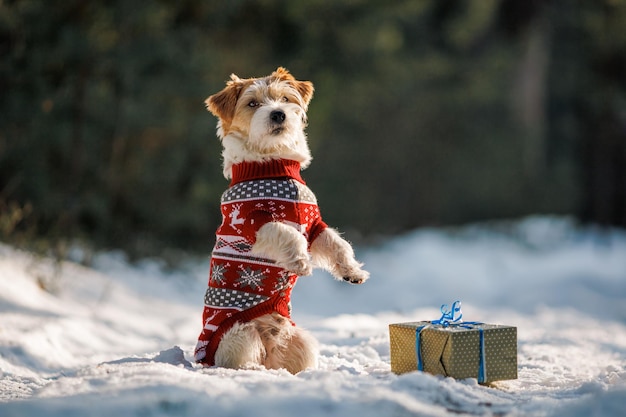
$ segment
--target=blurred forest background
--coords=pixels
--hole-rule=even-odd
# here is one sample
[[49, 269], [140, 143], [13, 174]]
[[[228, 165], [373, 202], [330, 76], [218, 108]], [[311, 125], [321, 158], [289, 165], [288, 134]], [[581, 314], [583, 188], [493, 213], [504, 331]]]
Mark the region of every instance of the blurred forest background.
[[221, 173], [220, 143], [215, 135], [216, 119], [205, 110], [203, 100], [223, 87], [231, 72], [246, 77], [267, 75], [278, 66], [286, 66], [298, 79], [311, 80], [317, 89], [310, 107], [308, 135], [315, 162], [303, 175], [318, 197], [326, 222], [346, 231], [348, 238], [361, 242], [423, 226], [440, 226], [542, 213], [571, 215], [583, 222], [626, 227], [626, 0], [501, 0], [258, 0], [201, 1], [115, 0], [0, 0], [0, 239], [18, 244], [83, 240], [102, 247], [120, 247], [143, 256], [167, 246], [209, 252], [219, 221], [219, 199], [227, 184]]

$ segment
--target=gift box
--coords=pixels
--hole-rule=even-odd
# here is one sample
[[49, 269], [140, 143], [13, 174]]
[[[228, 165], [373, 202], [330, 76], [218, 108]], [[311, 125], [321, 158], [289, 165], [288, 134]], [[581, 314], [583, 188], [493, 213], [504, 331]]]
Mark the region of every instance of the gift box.
[[[458, 319], [454, 320], [439, 319], [439, 320], [389, 324], [391, 367], [392, 372], [399, 374], [417, 370], [461, 379], [468, 378], [475, 378], [481, 383], [517, 378], [517, 328], [512, 326], [470, 322], [463, 322]], [[457, 311], [460, 312], [460, 303]]]

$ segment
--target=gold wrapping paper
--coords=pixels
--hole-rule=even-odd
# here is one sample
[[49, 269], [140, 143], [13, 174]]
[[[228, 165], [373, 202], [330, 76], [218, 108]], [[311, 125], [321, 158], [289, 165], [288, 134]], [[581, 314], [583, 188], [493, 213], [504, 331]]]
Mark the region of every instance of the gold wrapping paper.
[[469, 378], [478, 378], [480, 363], [480, 336], [479, 327], [483, 329], [484, 335], [485, 378], [484, 383], [500, 380], [517, 379], [517, 327], [503, 325], [485, 324], [475, 325], [470, 329], [457, 325], [453, 325], [446, 328], [423, 321], [417, 322], [389, 324], [390, 340], [391, 368], [394, 373], [399, 374], [417, 370], [416, 337], [416, 329], [421, 326], [427, 326], [420, 333], [420, 340], [423, 371], [448, 376], [460, 379]]

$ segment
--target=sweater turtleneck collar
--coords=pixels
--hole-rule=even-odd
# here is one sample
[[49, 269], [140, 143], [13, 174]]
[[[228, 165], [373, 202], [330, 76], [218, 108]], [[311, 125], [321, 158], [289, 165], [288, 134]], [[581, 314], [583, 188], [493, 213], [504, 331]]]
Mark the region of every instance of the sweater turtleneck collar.
[[244, 162], [233, 165], [231, 170], [232, 178], [230, 186], [245, 181], [268, 178], [291, 178], [305, 184], [300, 174], [301, 167], [299, 162], [293, 160], [283, 159], [278, 159], [265, 162]]

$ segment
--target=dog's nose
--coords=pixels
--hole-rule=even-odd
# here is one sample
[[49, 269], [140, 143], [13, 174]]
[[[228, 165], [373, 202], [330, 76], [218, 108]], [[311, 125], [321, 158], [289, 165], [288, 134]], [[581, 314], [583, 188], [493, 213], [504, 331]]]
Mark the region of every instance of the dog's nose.
[[279, 110], [275, 110], [270, 113], [270, 120], [273, 122], [278, 124], [282, 124], [285, 120], [286, 116], [284, 112]]

